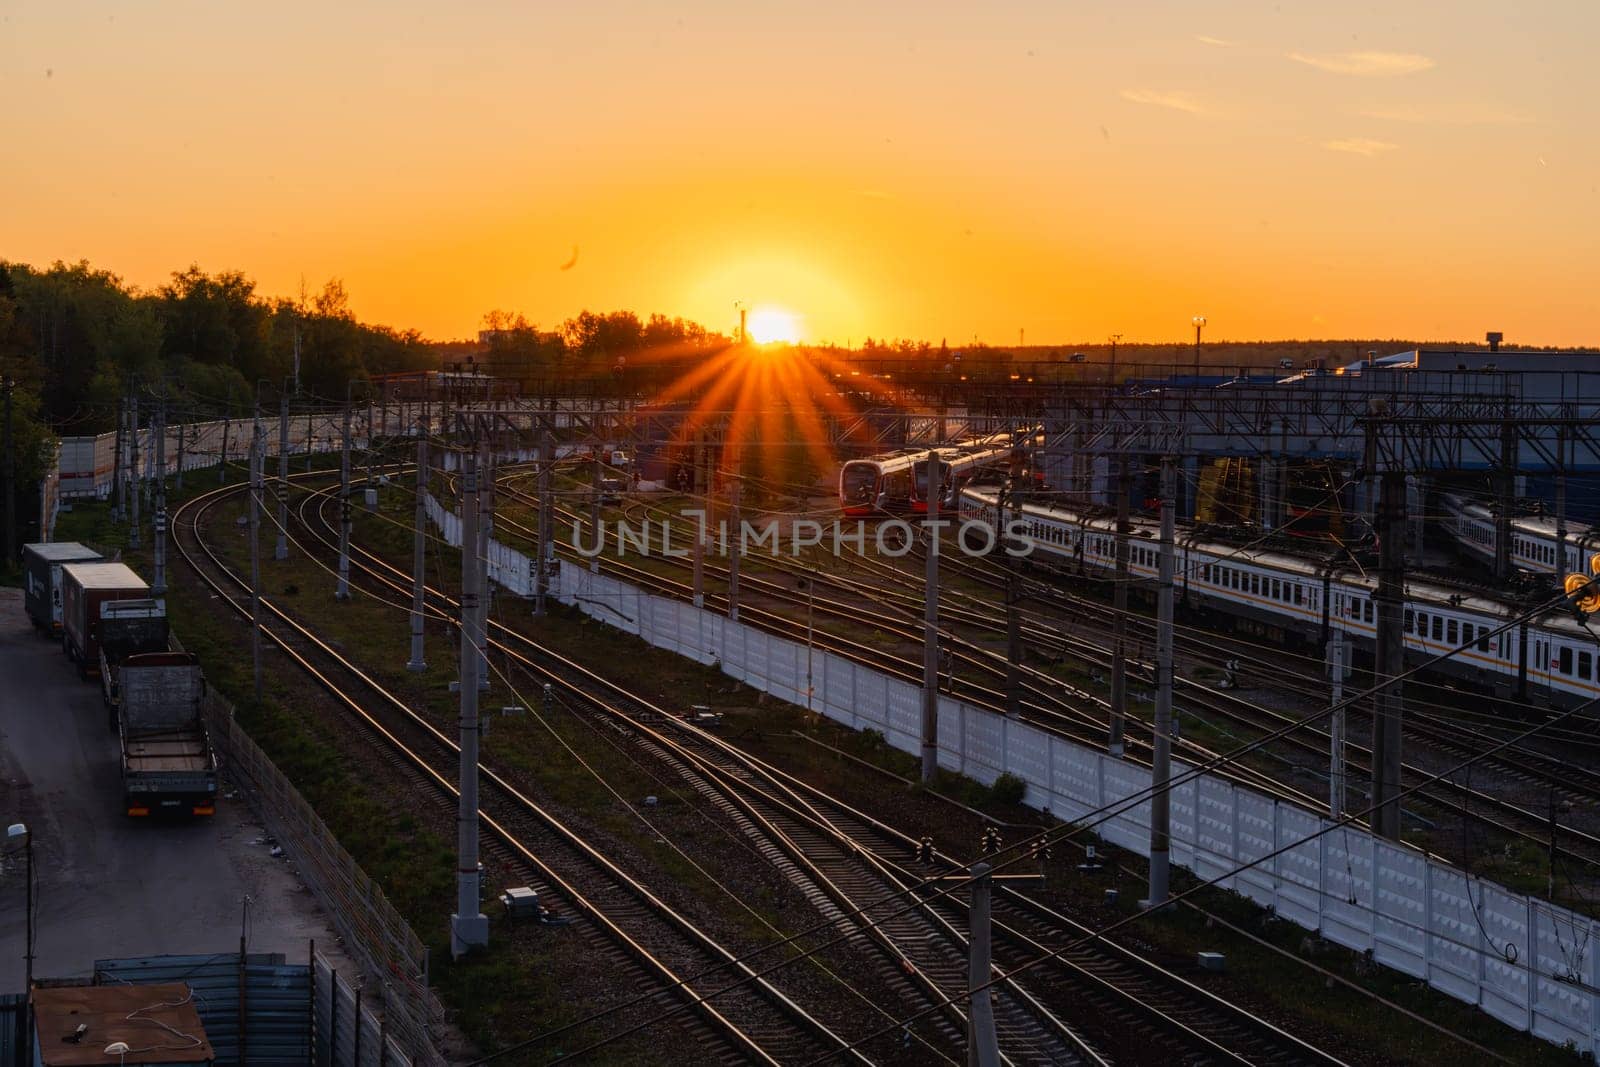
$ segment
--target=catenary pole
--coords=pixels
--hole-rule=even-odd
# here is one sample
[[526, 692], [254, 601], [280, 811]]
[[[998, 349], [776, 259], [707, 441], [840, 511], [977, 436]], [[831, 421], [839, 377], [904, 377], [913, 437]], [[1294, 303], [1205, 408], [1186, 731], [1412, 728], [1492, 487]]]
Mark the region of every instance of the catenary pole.
[[1329, 808], [1330, 818], [1340, 819], [1345, 805], [1346, 783], [1345, 758], [1346, 712], [1343, 702], [1343, 684], [1348, 675], [1349, 645], [1342, 634], [1336, 634], [1328, 640], [1327, 653], [1332, 689], [1331, 697], [1333, 710], [1330, 725], [1330, 771]]
[[[590, 500], [590, 529], [591, 543], [598, 547], [602, 545], [601, 514], [601, 485], [603, 474], [603, 468], [601, 458], [601, 442], [596, 440], [592, 469], [592, 480]], [[599, 554], [590, 559], [589, 567], [592, 573], [598, 574], [600, 569]]]
[[128, 540], [129, 548], [138, 549], [141, 545], [140, 499], [143, 491], [143, 483], [139, 443], [140, 425], [140, 403], [137, 393], [137, 380], [135, 380], [134, 392], [130, 394], [130, 432], [131, 436], [130, 467], [131, 522]]
[[417, 488], [415, 496], [413, 562], [413, 596], [410, 617], [411, 646], [407, 669], [413, 672], [420, 672], [427, 669], [424, 653], [425, 627], [424, 623], [426, 544], [426, 495], [429, 487], [428, 464], [428, 440], [425, 434], [419, 434], [417, 446]]
[[925, 570], [924, 655], [921, 737], [921, 778], [923, 782], [931, 782], [937, 769], [938, 733], [938, 673], [939, 659], [938, 610], [939, 588], [939, 505], [942, 494], [943, 472], [936, 450], [927, 452], [926, 471], [927, 534]]
[[1108, 750], [1113, 757], [1121, 758], [1125, 751], [1125, 726], [1127, 707], [1127, 623], [1128, 606], [1130, 507], [1132, 475], [1129, 457], [1125, 454], [1117, 458], [1115, 573], [1113, 592], [1113, 627]]
[[1394, 679], [1404, 670], [1402, 615], [1404, 599], [1404, 551], [1406, 487], [1404, 471], [1384, 470], [1380, 480], [1380, 531], [1378, 584], [1374, 596], [1376, 615], [1374, 681], [1378, 687], [1374, 693], [1372, 753], [1372, 829], [1379, 836], [1398, 841], [1400, 836], [1400, 811], [1403, 699], [1401, 683]]
[[259, 703], [262, 698], [262, 684], [260, 564], [260, 545], [259, 541], [264, 441], [263, 429], [258, 417], [255, 423], [250, 449], [249, 480], [249, 522], [251, 578], [252, 659], [255, 700]]
[[545, 615], [549, 575], [549, 562], [552, 557], [551, 528], [551, 469], [553, 462], [553, 436], [546, 430], [541, 433], [538, 481], [537, 485], [538, 491], [537, 555], [535, 581], [536, 589], [534, 615], [539, 618]]
[[1175, 510], [1175, 457], [1166, 454], [1161, 460], [1161, 513], [1156, 648], [1157, 691], [1153, 747], [1148, 907], [1159, 907], [1167, 900], [1169, 879], [1170, 782], [1173, 676], [1173, 634], [1175, 549], [1174, 540]]
[[154, 433], [155, 468], [156, 472], [154, 507], [153, 574], [151, 592], [156, 595], [163, 595], [167, 592], [166, 577], [166, 524], [167, 520], [166, 501], [166, 454], [165, 450], [167, 406], [167, 389], [164, 381], [158, 397]]
[[478, 504], [479, 515], [477, 552], [480, 563], [478, 591], [479, 602], [474, 639], [479, 650], [480, 664], [478, 679], [480, 692], [490, 687], [490, 672], [487, 654], [489, 649], [487, 623], [493, 596], [493, 588], [488, 577], [488, 565], [493, 525], [494, 496], [496, 485], [496, 464], [492, 436], [483, 447], [480, 458]]
[[729, 467], [731, 479], [729, 506], [729, 543], [726, 548], [728, 561], [728, 618], [736, 623], [739, 618], [740, 584], [740, 568], [743, 544], [742, 529], [742, 479], [739, 453], [735, 450]]
[[277, 497], [277, 520], [278, 530], [274, 558], [279, 561], [288, 559], [288, 542], [287, 538], [289, 482], [289, 401], [288, 383], [284, 383], [285, 388], [280, 398], [279, 427], [278, 483], [276, 487]]
[[990, 987], [992, 983], [991, 865], [979, 861], [970, 870], [972, 877], [972, 902], [969, 915], [968, 1034], [968, 1067], [999, 1067], [1000, 1060]]
[[478, 554], [478, 462], [475, 452], [462, 454], [463, 487], [462, 516], [459, 679], [459, 774], [457, 908], [451, 917], [451, 956], [457, 960], [473, 948], [488, 944], [488, 920], [481, 912], [478, 846], [479, 817], [478, 802], [478, 750], [480, 734], [478, 711], [480, 657], [473, 641], [477, 632], [481, 570]]
[[125, 512], [124, 478], [127, 458], [125, 454], [127, 411], [127, 397], [125, 392], [119, 400], [114, 446], [112, 491], [113, 503], [111, 514], [113, 522], [121, 522]]
[[347, 383], [347, 396], [343, 414], [343, 436], [342, 440], [340, 496], [341, 505], [337, 587], [335, 595], [338, 600], [343, 601], [349, 598], [349, 571], [350, 567], [349, 548], [352, 525], [352, 512], [350, 500], [351, 458], [352, 437], [350, 388]]
[[[14, 381], [8, 377], [3, 383], [4, 395], [4, 429], [3, 454], [5, 489], [4, 517], [5, 529], [4, 543], [6, 564], [10, 564], [16, 559], [16, 530], [15, 499], [16, 489], [15, 450], [13, 446], [13, 399]], [[41, 530], [42, 538], [46, 531]]]

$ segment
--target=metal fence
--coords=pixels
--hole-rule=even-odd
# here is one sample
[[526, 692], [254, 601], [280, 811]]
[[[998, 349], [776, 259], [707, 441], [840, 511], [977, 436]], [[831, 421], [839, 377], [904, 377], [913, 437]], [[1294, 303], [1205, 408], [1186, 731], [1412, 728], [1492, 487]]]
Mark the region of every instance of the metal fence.
[[225, 771], [282, 847], [345, 941], [345, 948], [362, 968], [366, 1006], [381, 1011], [388, 1038], [414, 1062], [427, 1067], [444, 1063], [432, 1042], [432, 1031], [443, 1019], [443, 1008], [428, 987], [428, 950], [380, 889], [336, 840], [335, 836], [284, 775], [236, 723], [232, 705], [213, 691], [207, 695], [206, 712], [208, 727]]
[[362, 984], [352, 985], [319, 952], [313, 961], [310, 978], [314, 991], [315, 1030], [317, 1038], [314, 1054], [299, 1062], [317, 1067], [409, 1067], [413, 1061], [404, 1054], [386, 1027], [387, 1018], [374, 1014]]
[[26, 1031], [28, 1021], [27, 994], [0, 994], [0, 1063], [9, 1067], [26, 1067], [27, 1036]]
[[188, 986], [218, 1063], [248, 1064], [252, 1067], [295, 1067], [308, 1063], [312, 1055], [314, 1006], [310, 967], [305, 964], [287, 964], [282, 954], [224, 953], [194, 956], [177, 955], [100, 960], [95, 961], [93, 980], [95, 985], [120, 984], [183, 983]]
[[[1551, 1043], [1600, 1055], [1600, 922], [1468, 874], [1411, 846], [1396, 844], [1212, 774], [1199, 774], [1175, 759], [1170, 814], [1171, 860], [1336, 943], [1349, 947]], [[809, 702], [815, 710], [848, 727], [879, 730], [891, 746], [914, 755], [920, 751], [922, 687], [823, 651], [581, 568], [561, 568], [558, 597], [600, 621], [708, 665], [763, 692], [805, 706], [808, 663], [816, 687]], [[1004, 772], [1026, 781], [1026, 803], [1068, 821], [1094, 821], [1096, 834], [1135, 853], [1148, 856], [1151, 771], [1020, 721], [941, 695], [938, 714], [938, 764], [989, 785]]]
[[[48, 985], [136, 985], [180, 983], [188, 987], [218, 1067], [412, 1067], [415, 1062], [389, 1031], [388, 1022], [373, 999], [364, 997], [362, 979], [353, 987], [320, 952], [313, 952], [310, 963], [289, 964], [280, 953], [177, 955], [96, 960], [92, 977], [44, 981]], [[0, 995], [0, 1067], [31, 1067], [27, 1040], [28, 1008], [25, 994]]]

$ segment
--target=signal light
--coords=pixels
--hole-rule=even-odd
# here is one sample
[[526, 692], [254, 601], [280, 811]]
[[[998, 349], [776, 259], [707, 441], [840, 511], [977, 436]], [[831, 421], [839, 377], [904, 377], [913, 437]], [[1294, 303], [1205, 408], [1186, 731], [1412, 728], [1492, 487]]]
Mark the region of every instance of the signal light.
[[[1600, 576], [1600, 553], [1594, 553], [1589, 558], [1590, 575], [1570, 574], [1565, 578], [1563, 587], [1566, 594], [1571, 597]], [[1600, 610], [1600, 582], [1597, 587], [1575, 601], [1575, 607], [1582, 614], [1592, 614]]]
[[[1575, 606], [1578, 611], [1586, 615], [1600, 611], [1600, 590], [1592, 589], [1589, 593], [1576, 599]], [[1564, 589], [1567, 595], [1571, 597], [1580, 590], [1590, 585], [1591, 577], [1580, 574], [1570, 574], [1565, 578]]]

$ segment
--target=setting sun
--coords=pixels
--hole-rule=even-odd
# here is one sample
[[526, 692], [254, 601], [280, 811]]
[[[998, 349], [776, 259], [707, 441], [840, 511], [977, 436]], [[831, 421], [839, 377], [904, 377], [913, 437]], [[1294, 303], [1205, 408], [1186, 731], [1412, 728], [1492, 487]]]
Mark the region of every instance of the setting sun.
[[748, 318], [747, 328], [750, 339], [759, 344], [784, 343], [790, 344], [798, 342], [800, 338], [799, 317], [781, 308], [769, 307], [758, 307], [751, 312]]

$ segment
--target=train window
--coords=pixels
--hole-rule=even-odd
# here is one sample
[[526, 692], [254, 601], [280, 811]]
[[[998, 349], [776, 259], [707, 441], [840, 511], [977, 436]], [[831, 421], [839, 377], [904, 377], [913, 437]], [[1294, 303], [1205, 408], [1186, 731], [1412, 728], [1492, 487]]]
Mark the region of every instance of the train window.
[[1202, 581], [1209, 583], [1210, 581], [1210, 571], [1211, 569], [1209, 564], [1203, 564], [1200, 569], [1200, 576]]
[[1458, 622], [1453, 619], [1448, 621], [1447, 626], [1447, 643], [1453, 646], [1457, 644], [1459, 635], [1458, 632]]
[[1428, 634], [1428, 615], [1422, 612], [1418, 612], [1415, 633], [1421, 637], [1426, 638]]
[[1375, 619], [1375, 605], [1371, 600], [1365, 601], [1364, 613], [1365, 621], [1372, 623]]
[[1414, 611], [1410, 609], [1406, 609], [1404, 613], [1403, 622], [1403, 632], [1410, 633], [1414, 632], [1415, 615]]
[[1481, 652], [1490, 652], [1488, 639], [1481, 635], [1487, 632], [1487, 628], [1480, 628], [1479, 635], [1476, 645], [1477, 650]]
[[1559, 668], [1560, 673], [1570, 675], [1573, 673], [1573, 650], [1569, 647], [1563, 647], [1559, 649]]
[[1473, 624], [1464, 622], [1461, 626], [1461, 632], [1460, 643], [1464, 646], [1469, 645], [1473, 642], [1474, 628]]
[[1303, 588], [1297, 584], [1293, 586], [1293, 595], [1294, 603], [1298, 605], [1303, 603]]
[[1253, 595], [1260, 595], [1262, 591], [1261, 588], [1261, 576], [1258, 574], [1251, 574], [1250, 579], [1250, 590]]
[[1590, 652], [1585, 651], [1578, 654], [1578, 677], [1586, 681], [1591, 680], [1592, 673], [1593, 657]]
[[1279, 579], [1271, 579], [1271, 597], [1276, 600], [1281, 598], [1281, 588]]
[[1433, 640], [1438, 641], [1443, 639], [1443, 618], [1438, 616], [1432, 616], [1432, 629], [1431, 636]]

